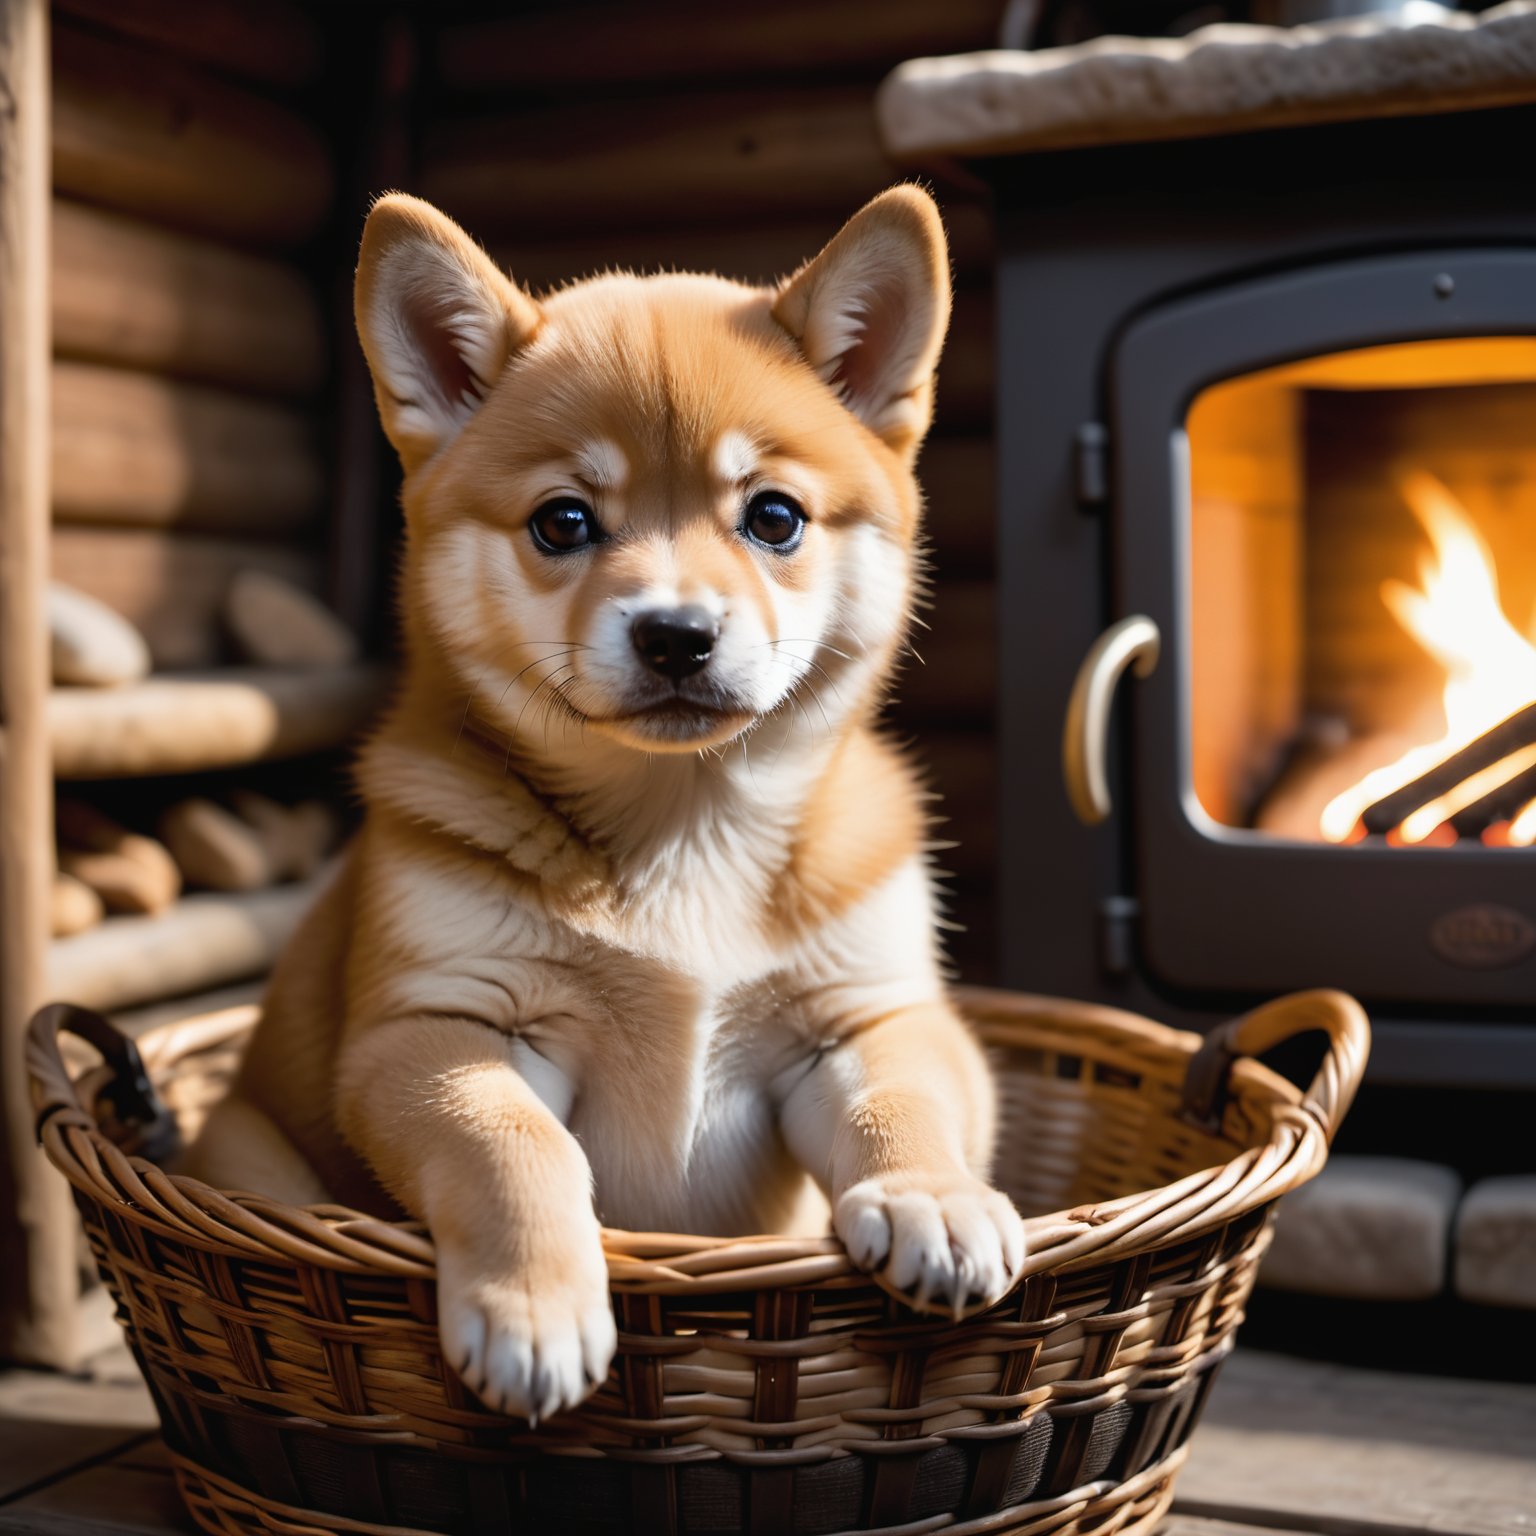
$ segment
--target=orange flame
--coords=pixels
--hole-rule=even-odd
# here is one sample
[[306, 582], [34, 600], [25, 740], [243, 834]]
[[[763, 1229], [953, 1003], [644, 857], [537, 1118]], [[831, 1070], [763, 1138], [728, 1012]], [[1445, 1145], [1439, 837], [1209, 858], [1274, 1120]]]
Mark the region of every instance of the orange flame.
[[[1417, 471], [1401, 478], [1398, 488], [1428, 536], [1432, 549], [1421, 558], [1417, 588], [1392, 579], [1382, 583], [1381, 597], [1396, 619], [1445, 670], [1444, 702], [1445, 730], [1439, 739], [1411, 749], [1394, 762], [1373, 771], [1329, 802], [1319, 819], [1323, 837], [1336, 844], [1350, 840], [1365, 809], [1410, 782], [1536, 699], [1536, 645], [1509, 623], [1501, 606], [1494, 563], [1490, 551], [1458, 502], [1437, 478]], [[1453, 814], [1536, 762], [1536, 748], [1527, 748], [1490, 767], [1407, 817], [1398, 830], [1402, 843], [1422, 843]], [[1524, 808], [1508, 828], [1511, 845], [1527, 846], [1536, 840], [1536, 804]]]
[[1509, 846], [1520, 847], [1529, 847], [1536, 843], [1536, 800], [1532, 800], [1522, 808], [1509, 824], [1506, 835]]

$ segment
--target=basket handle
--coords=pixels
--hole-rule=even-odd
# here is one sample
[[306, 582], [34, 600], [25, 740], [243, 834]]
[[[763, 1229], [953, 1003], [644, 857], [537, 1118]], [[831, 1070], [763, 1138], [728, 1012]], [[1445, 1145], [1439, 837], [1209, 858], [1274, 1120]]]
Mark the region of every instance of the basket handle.
[[1316, 990], [1283, 996], [1218, 1027], [1207, 1036], [1190, 1061], [1183, 1089], [1183, 1112], [1186, 1119], [1211, 1133], [1219, 1130], [1228, 1093], [1232, 1065], [1241, 1057], [1259, 1057], [1290, 1038], [1316, 1029], [1327, 1034], [1328, 1044], [1323, 1062], [1303, 1096], [1302, 1108], [1315, 1116], [1330, 1144], [1351, 1103], [1362, 1077], [1369, 1051], [1370, 1033], [1365, 1011], [1351, 996], [1335, 990]]
[[75, 1035], [97, 1050], [113, 1073], [102, 1090], [120, 1121], [138, 1132], [138, 1154], [157, 1162], [175, 1150], [179, 1139], [175, 1119], [161, 1102], [151, 1082], [136, 1043], [102, 1015], [77, 1004], [55, 1003], [38, 1010], [28, 1028], [32, 1075], [49, 1094], [39, 1107], [38, 1132], [49, 1117], [74, 1101], [74, 1094], [57, 1041], [61, 1032]]

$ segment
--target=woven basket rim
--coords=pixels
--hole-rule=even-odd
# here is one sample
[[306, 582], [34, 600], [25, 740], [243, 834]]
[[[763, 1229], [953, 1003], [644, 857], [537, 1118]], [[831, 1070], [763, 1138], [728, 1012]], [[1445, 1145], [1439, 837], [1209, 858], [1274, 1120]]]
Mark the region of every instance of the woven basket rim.
[[[1370, 1032], [1361, 1006], [1343, 993], [1315, 990], [1278, 999], [1202, 1038], [1119, 1009], [1058, 998], [974, 988], [956, 988], [952, 998], [989, 1044], [1006, 1032], [1027, 1045], [1031, 1029], [1055, 1036], [1044, 1048], [1060, 1050], [1066, 1021], [1079, 1035], [1135, 1058], [1144, 1072], [1185, 1081], [1198, 1061], [1222, 1090], [1267, 1101], [1271, 1111], [1270, 1137], [1226, 1161], [1157, 1188], [1072, 1210], [1025, 1218], [1027, 1257], [1018, 1283], [1040, 1273], [1083, 1268], [1204, 1234], [1276, 1199], [1314, 1176], [1362, 1077]], [[49, 1158], [79, 1192], [117, 1209], [124, 1219], [231, 1256], [417, 1279], [435, 1277], [434, 1246], [420, 1223], [380, 1219], [340, 1206], [293, 1207], [265, 1196], [227, 1192], [126, 1153], [103, 1132], [64, 1065], [57, 1038], [67, 1008], [56, 1005], [39, 1012], [28, 1030], [27, 1057], [40, 1140]], [[710, 1293], [795, 1284], [868, 1283], [836, 1238], [639, 1233], [609, 1228], [603, 1234], [612, 1288], [653, 1294]], [[255, 1004], [165, 1025], [145, 1036], [145, 1057], [152, 1065], [218, 1043], [248, 1029], [260, 1011]], [[1327, 1033], [1328, 1051], [1312, 1085], [1303, 1092], [1252, 1058], [1293, 1035], [1316, 1029]]]

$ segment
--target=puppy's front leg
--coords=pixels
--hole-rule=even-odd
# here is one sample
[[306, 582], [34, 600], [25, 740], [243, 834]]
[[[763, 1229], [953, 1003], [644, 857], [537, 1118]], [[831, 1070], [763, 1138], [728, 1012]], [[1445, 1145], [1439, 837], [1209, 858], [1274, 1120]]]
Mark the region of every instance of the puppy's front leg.
[[782, 1121], [791, 1149], [809, 1171], [829, 1184], [835, 1228], [855, 1262], [925, 1310], [940, 1306], [958, 1316], [1000, 1298], [1017, 1276], [1024, 1258], [1023, 1223], [1009, 1200], [985, 1181], [994, 1117], [992, 1088], [981, 1052], [953, 1011], [938, 1002], [908, 1008], [862, 1028], [837, 1033], [787, 1096]]
[[438, 1251], [440, 1332], [445, 1358], [486, 1405], [534, 1421], [581, 1402], [606, 1375], [617, 1342], [599, 1230], [592, 1203], [590, 1168], [579, 1144], [515, 1069], [513, 1040], [481, 1022], [431, 1016], [373, 1025], [349, 1041], [340, 1061], [337, 1110], [343, 1132], [402, 1206], [426, 1221]]

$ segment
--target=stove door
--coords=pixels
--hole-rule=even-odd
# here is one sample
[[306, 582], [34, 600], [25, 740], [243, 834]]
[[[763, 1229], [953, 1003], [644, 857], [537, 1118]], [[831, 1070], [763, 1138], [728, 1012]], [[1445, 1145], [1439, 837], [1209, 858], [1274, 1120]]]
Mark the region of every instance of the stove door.
[[1126, 330], [1112, 363], [1115, 617], [1146, 614], [1161, 633], [1161, 657], [1149, 677], [1123, 683], [1133, 710], [1130, 817], [1144, 965], [1167, 988], [1249, 994], [1308, 984], [1341, 986], [1376, 1001], [1536, 1003], [1536, 710], [1522, 723], [1519, 710], [1536, 701], [1536, 251], [1442, 250], [1328, 264], [1191, 297], [1155, 310]]

